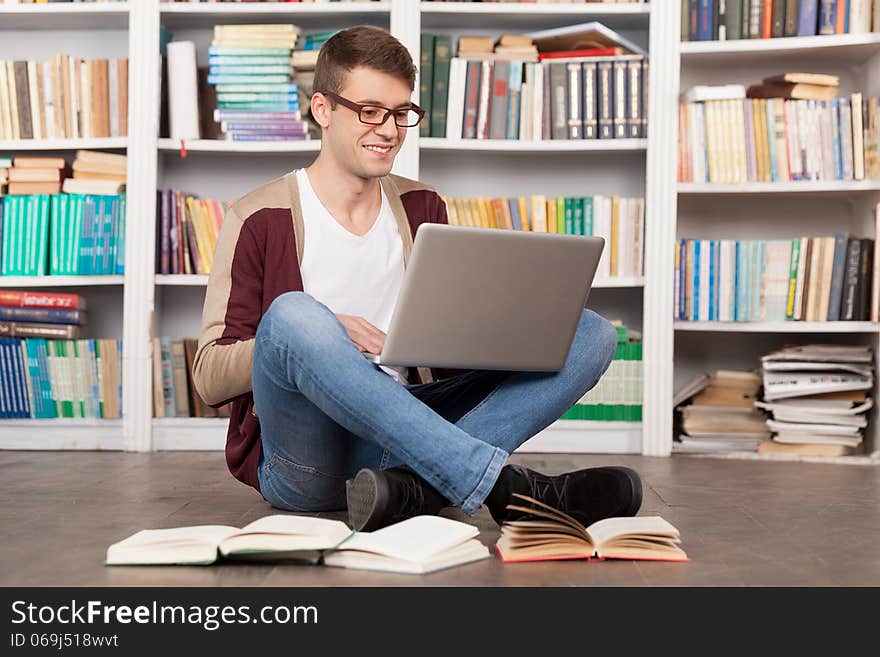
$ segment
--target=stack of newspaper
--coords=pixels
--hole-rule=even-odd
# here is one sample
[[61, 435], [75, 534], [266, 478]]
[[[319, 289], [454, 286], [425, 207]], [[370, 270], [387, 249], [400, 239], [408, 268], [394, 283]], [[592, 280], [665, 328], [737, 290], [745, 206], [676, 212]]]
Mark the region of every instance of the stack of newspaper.
[[755, 451], [759, 443], [770, 436], [764, 413], [755, 408], [761, 384], [761, 375], [753, 371], [718, 370], [697, 377], [682, 389], [675, 397], [676, 410], [680, 413], [681, 424], [678, 441], [674, 443], [674, 451], [692, 453], [698, 452]]
[[872, 406], [872, 399], [867, 395], [873, 386], [873, 360], [871, 348], [866, 346], [814, 344], [784, 349], [762, 357], [764, 394], [763, 400], [754, 404], [773, 415], [766, 423], [774, 435], [772, 439], [763, 441], [758, 448], [758, 453], [781, 453], [820, 456], [840, 456], [854, 453], [861, 444], [864, 430], [868, 422], [865, 414]]

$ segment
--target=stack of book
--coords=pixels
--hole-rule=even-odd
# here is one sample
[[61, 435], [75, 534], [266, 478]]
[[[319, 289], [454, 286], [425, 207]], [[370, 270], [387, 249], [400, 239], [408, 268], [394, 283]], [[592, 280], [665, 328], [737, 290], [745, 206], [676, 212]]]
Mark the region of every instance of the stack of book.
[[742, 85], [698, 86], [686, 91], [679, 112], [679, 181], [723, 183], [800, 181], [805, 180], [856, 180], [880, 178], [880, 98], [866, 98], [859, 92], [838, 99], [838, 76], [803, 73], [787, 73], [766, 78], [761, 84], [746, 88]]
[[755, 408], [761, 385], [761, 375], [750, 371], [718, 370], [710, 374], [703, 374], [697, 377], [676, 395], [674, 400], [675, 408], [680, 414], [681, 431], [673, 447], [675, 452], [755, 451], [762, 440], [769, 437], [764, 414]]
[[773, 433], [773, 438], [762, 442], [758, 448], [759, 453], [769, 453], [823, 456], [838, 456], [853, 454], [861, 444], [864, 430], [868, 423], [865, 413], [873, 406], [868, 394], [873, 386], [873, 360], [871, 348], [852, 345], [811, 345], [787, 348], [762, 357], [764, 396], [756, 405], [772, 414], [766, 424]]
[[157, 191], [157, 245], [156, 274], [210, 274], [214, 250], [224, 216], [229, 204], [223, 201], [199, 198], [178, 190], [167, 189]]
[[119, 418], [121, 406], [121, 341], [76, 339], [85, 320], [86, 300], [76, 294], [0, 290], [0, 335], [5, 336], [30, 336], [25, 339], [14, 337], [2, 337], [0, 344], [0, 417], [37, 418]]
[[339, 30], [332, 30], [306, 34], [302, 48], [295, 49], [292, 55], [292, 61], [294, 68], [293, 80], [297, 87], [300, 110], [308, 128], [310, 138], [320, 139], [321, 135], [320, 126], [312, 119], [310, 111], [310, 102], [314, 89], [314, 74], [319, 52], [324, 43]]
[[189, 338], [177, 340], [165, 336], [153, 339], [153, 409], [155, 418], [192, 417], [229, 417], [229, 404], [214, 409], [206, 404], [199, 395], [192, 381], [192, 366], [198, 343], [196, 339]]
[[[674, 317], [679, 320], [710, 321], [876, 321], [874, 278], [877, 268], [874, 262], [875, 239], [852, 237], [844, 230], [834, 236], [797, 238], [792, 240], [681, 240], [675, 248]], [[880, 218], [880, 203], [876, 209]]]
[[746, 39], [876, 32], [880, 31], [880, 5], [874, 0], [681, 0], [681, 40], [697, 41]]
[[128, 99], [128, 62], [127, 58], [86, 60], [66, 55], [56, 55], [45, 61], [0, 61], [0, 140], [123, 137], [127, 135]]
[[0, 295], [0, 335], [10, 337], [18, 337], [78, 339], [86, 323], [85, 299], [77, 295], [65, 294], [61, 295], [11, 290], [1, 290]]
[[429, 125], [421, 127], [421, 136], [473, 139], [537, 140], [638, 138], [647, 136], [646, 91], [648, 65], [645, 50], [602, 24], [593, 22], [519, 35], [504, 34], [497, 40], [490, 37], [460, 37], [457, 56], [453, 56], [451, 36], [440, 34], [423, 34], [421, 44], [420, 105], [428, 111]]
[[[16, 156], [12, 158], [2, 158], [0, 164], [3, 168], [8, 185], [6, 192], [11, 195], [42, 194], [56, 194], [60, 192], [66, 169], [66, 160], [62, 157], [48, 157]], [[3, 166], [9, 164], [8, 168]]]
[[58, 194], [11, 195], [0, 198], [0, 275], [38, 276], [47, 275], [107, 275], [124, 273], [125, 195], [112, 196], [62, 193]]
[[301, 118], [297, 84], [292, 81], [293, 67], [291, 55], [301, 31], [297, 26], [290, 24], [218, 25], [214, 27], [214, 37], [209, 50], [210, 68], [207, 81], [216, 90], [217, 106], [214, 117], [226, 139], [234, 141], [264, 141], [301, 140], [307, 137], [306, 125]]
[[643, 352], [640, 334], [621, 324], [617, 324], [618, 345], [615, 354], [609, 367], [598, 383], [579, 400], [574, 406], [560, 417], [565, 420], [621, 421], [640, 422], [642, 418], [643, 378]]
[[70, 193], [105, 195], [116, 195], [122, 193], [125, 189], [127, 170], [127, 156], [123, 154], [114, 154], [94, 151], [78, 150], [72, 166], [74, 177], [64, 180], [63, 191]]
[[614, 196], [564, 197], [548, 198], [542, 194], [529, 197], [507, 198], [459, 198], [445, 197], [449, 225], [495, 228], [604, 237], [606, 244], [596, 275], [598, 279], [618, 277], [637, 277], [643, 274], [644, 200], [640, 198], [626, 198]]

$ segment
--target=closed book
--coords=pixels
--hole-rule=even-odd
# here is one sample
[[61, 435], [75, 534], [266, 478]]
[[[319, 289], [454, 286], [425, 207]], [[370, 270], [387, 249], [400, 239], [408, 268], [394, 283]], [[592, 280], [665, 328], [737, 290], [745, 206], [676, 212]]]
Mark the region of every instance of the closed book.
[[[426, 116], [431, 117], [431, 102], [433, 87], [433, 68], [434, 34], [422, 32], [420, 39], [420, 59], [419, 82], [419, 106], [426, 111]], [[419, 133], [421, 137], [430, 137], [430, 120], [420, 122]]]
[[436, 35], [434, 41], [432, 90], [430, 124], [430, 136], [435, 137], [446, 137], [446, 119], [448, 99], [448, 87], [451, 56], [451, 37], [447, 35]]
[[583, 120], [582, 137], [585, 139], [594, 139], [598, 137], [597, 89], [597, 66], [595, 62], [582, 62], [582, 101]]
[[809, 36], [817, 34], [819, 0], [799, 0], [798, 11], [798, 25], [797, 36]]
[[0, 336], [15, 337], [22, 337], [70, 339], [76, 339], [80, 337], [81, 326], [74, 325], [12, 321], [0, 320]]
[[165, 418], [165, 407], [163, 387], [162, 352], [159, 338], [151, 338], [152, 378], [153, 404], [153, 417], [160, 419]]
[[835, 236], [831, 273], [829, 301], [826, 317], [827, 321], [838, 321], [841, 317], [840, 312], [846, 263], [847, 246], [849, 238], [848, 233], [844, 232], [837, 232]]
[[773, 0], [772, 6], [771, 29], [771, 37], [783, 37], [785, 30], [785, 6], [786, 0]]
[[847, 321], [856, 319], [857, 311], [860, 276], [861, 253], [862, 241], [857, 238], [850, 238], [848, 242], [839, 319]]
[[550, 101], [551, 117], [551, 138], [555, 140], [563, 140], [568, 138], [568, 96], [567, 63], [554, 61], [549, 64], [550, 89], [551, 97]]
[[467, 69], [465, 87], [464, 110], [461, 138], [474, 139], [477, 137], [477, 123], [480, 95], [480, 88], [483, 62], [478, 61], [467, 61], [466, 65]]
[[866, 238], [861, 240], [861, 248], [859, 266], [859, 274], [858, 293], [855, 319], [862, 321], [867, 321], [871, 320], [871, 304], [873, 285], [877, 284], [874, 279], [875, 255], [875, 240]]
[[84, 325], [86, 321], [85, 311], [73, 309], [31, 308], [0, 306], [0, 320], [60, 324], [67, 324]]
[[818, 85], [789, 83], [780, 84], [761, 84], [748, 86], [746, 94], [750, 98], [772, 98], [795, 99], [832, 99], [837, 97], [838, 91], [836, 87]]
[[571, 62], [567, 64], [567, 100], [568, 127], [567, 138], [572, 139], [579, 139], [583, 138], [583, 121], [584, 114], [582, 102], [582, 67], [580, 62]]
[[599, 61], [597, 68], [597, 82], [599, 139], [610, 139], [614, 137], [613, 111], [614, 104], [614, 95], [612, 69], [612, 62], [608, 61]]
[[698, 0], [697, 13], [697, 28], [696, 35], [698, 41], [709, 41], [714, 39], [714, 32], [713, 28], [714, 20], [714, 0]]
[[838, 7], [838, 0], [819, 0], [818, 30], [817, 33], [823, 35], [835, 34], [837, 29]]
[[33, 132], [33, 126], [28, 78], [28, 61], [15, 61], [13, 65], [17, 108], [19, 127], [19, 134], [21, 139], [31, 139], [34, 137]]
[[165, 418], [177, 417], [176, 406], [175, 382], [173, 370], [172, 342], [170, 337], [162, 336], [159, 340], [162, 378], [162, 390]]
[[797, 36], [799, 19], [798, 15], [800, 0], [784, 0], [785, 6], [784, 37]]
[[174, 340], [171, 344], [172, 367], [174, 384], [175, 404], [176, 417], [190, 417], [190, 413], [187, 368], [184, 345], [183, 340]]
[[[489, 130], [488, 139], [505, 139], [506, 135], [507, 112], [509, 96], [510, 61], [498, 60], [494, 62], [494, 71], [491, 101]], [[436, 136], [445, 136], [445, 133]]]

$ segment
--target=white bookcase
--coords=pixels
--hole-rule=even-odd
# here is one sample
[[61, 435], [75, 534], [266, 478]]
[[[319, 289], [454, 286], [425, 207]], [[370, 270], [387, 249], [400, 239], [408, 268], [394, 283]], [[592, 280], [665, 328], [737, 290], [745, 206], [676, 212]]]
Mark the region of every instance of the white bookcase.
[[[854, 237], [875, 237], [874, 207], [880, 199], [880, 180], [864, 181], [837, 181], [724, 184], [684, 183], [678, 185], [678, 203], [675, 218], [677, 238], [730, 239], [788, 239], [803, 236], [831, 235], [838, 230], [847, 230]], [[840, 75], [842, 96], [860, 90], [868, 96], [880, 94], [880, 33], [711, 42], [682, 42], [678, 47], [680, 63], [680, 91], [698, 84], [752, 84], [767, 76], [785, 72], [804, 71]], [[761, 354], [785, 345], [818, 342], [867, 344], [877, 351], [880, 325], [869, 322], [697, 322], [675, 321], [674, 377], [676, 390], [697, 373], [719, 368], [757, 368]], [[865, 447], [877, 459], [878, 451], [876, 410], [871, 412]], [[844, 457], [832, 460], [856, 462], [864, 457]]]
[[185, 142], [185, 158], [179, 142], [158, 138], [159, 26], [167, 27], [176, 39], [195, 41], [200, 65], [205, 63], [214, 23], [294, 22], [308, 32], [367, 23], [390, 29], [409, 49], [418, 63], [420, 31], [457, 35], [524, 32], [597, 19], [650, 50], [648, 137], [642, 140], [507, 142], [420, 139], [413, 129], [396, 162], [395, 173], [424, 180], [449, 196], [587, 195], [597, 193], [646, 197], [645, 277], [603, 282], [592, 291], [589, 305], [607, 317], [618, 318], [643, 333], [645, 378], [642, 423], [559, 421], [522, 447], [526, 451], [669, 454], [672, 443], [672, 398], [674, 385], [700, 369], [726, 366], [747, 368], [770, 346], [819, 337], [877, 344], [878, 329], [871, 323], [728, 326], [673, 322], [673, 247], [677, 236], [789, 237], [807, 230], [823, 231], [829, 212], [841, 212], [851, 229], [874, 235], [867, 209], [880, 195], [879, 183], [713, 186], [676, 184], [678, 90], [696, 83], [745, 81], [792, 66], [843, 74], [845, 87], [880, 94], [880, 39], [876, 34], [724, 43], [679, 44], [680, 9], [678, 0], [655, 1], [650, 4], [570, 4], [438, 3], [397, 0], [375, 3], [292, 4], [165, 4], [155, 0], [139, 0], [125, 4], [0, 5], [0, 59], [42, 58], [59, 52], [89, 57], [129, 56], [129, 137], [121, 140], [1, 143], [0, 154], [26, 150], [70, 152], [80, 147], [129, 152], [126, 272], [122, 277], [43, 279], [0, 279], [0, 287], [61, 286], [89, 297], [90, 337], [123, 337], [123, 421], [0, 421], [0, 448], [169, 450], [223, 448], [226, 420], [187, 418], [152, 420], [151, 336], [197, 337], [207, 276], [155, 275], [155, 190], [171, 186], [211, 198], [233, 199], [283, 173], [308, 164], [319, 150], [319, 142], [245, 144], [198, 140]]

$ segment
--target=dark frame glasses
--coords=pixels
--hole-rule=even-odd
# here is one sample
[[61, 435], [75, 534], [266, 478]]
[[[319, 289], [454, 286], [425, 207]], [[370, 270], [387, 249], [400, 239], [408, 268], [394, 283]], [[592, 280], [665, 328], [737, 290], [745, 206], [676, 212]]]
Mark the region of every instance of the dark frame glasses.
[[[391, 109], [381, 106], [366, 104], [359, 104], [331, 92], [319, 92], [355, 112], [362, 123], [369, 125], [383, 125], [393, 114], [396, 127], [404, 128], [415, 127], [421, 122], [425, 115], [425, 110], [412, 103], [408, 106], [395, 109]], [[405, 113], [401, 118], [397, 115], [401, 112]], [[411, 112], [415, 113], [416, 117], [412, 118]]]

